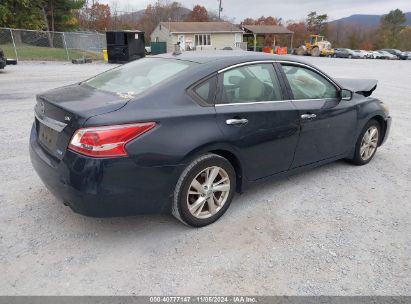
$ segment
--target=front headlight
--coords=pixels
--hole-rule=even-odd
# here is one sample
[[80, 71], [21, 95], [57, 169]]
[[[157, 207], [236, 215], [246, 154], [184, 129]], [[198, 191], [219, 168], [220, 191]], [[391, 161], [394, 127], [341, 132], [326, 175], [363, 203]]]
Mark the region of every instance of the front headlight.
[[384, 111], [388, 116], [389, 113], [389, 108], [385, 103], [381, 103], [382, 107], [383, 107]]

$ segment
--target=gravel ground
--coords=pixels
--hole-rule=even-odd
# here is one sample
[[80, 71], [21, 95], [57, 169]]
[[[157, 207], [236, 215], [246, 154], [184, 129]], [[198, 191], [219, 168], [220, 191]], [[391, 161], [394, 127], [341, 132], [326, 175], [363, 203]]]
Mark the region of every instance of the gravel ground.
[[411, 295], [411, 139], [409, 135], [411, 106], [411, 61], [344, 60], [340, 59], [307, 58], [332, 76], [375, 78], [379, 80], [379, 86], [374, 94], [382, 99], [390, 106], [393, 119], [391, 137], [368, 166], [358, 167], [340, 161], [280, 181], [267, 181], [248, 190], [245, 194], [237, 196], [225, 216], [215, 224], [201, 229], [192, 229], [184, 226], [168, 215], [156, 215], [106, 219], [94, 219], [75, 214], [48, 192], [32, 169], [28, 154], [28, 137], [33, 118], [34, 94], [80, 80], [109, 68], [106, 64], [76, 65], [65, 63], [44, 63], [22, 62], [0, 72], [0, 295], [142, 295], [165, 294], [211, 295], [217, 294], [288, 295]]

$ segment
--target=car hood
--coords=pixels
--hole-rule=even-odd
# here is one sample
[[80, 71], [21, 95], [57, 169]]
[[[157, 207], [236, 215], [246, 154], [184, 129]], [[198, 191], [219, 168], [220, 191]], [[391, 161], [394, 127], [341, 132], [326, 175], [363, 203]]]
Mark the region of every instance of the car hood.
[[341, 78], [335, 78], [335, 80], [339, 83], [342, 88], [350, 90], [358, 94], [360, 94], [366, 97], [370, 96], [375, 89], [376, 89], [378, 80], [372, 79], [361, 79]]

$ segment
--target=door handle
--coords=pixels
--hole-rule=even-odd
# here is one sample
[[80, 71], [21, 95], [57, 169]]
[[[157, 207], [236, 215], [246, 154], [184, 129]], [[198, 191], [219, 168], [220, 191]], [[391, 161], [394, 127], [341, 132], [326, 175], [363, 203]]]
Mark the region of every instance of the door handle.
[[246, 124], [248, 123], [248, 119], [243, 118], [241, 119], [227, 119], [226, 122], [227, 125], [241, 125]]
[[316, 114], [302, 114], [301, 117], [301, 119], [307, 120], [316, 118]]

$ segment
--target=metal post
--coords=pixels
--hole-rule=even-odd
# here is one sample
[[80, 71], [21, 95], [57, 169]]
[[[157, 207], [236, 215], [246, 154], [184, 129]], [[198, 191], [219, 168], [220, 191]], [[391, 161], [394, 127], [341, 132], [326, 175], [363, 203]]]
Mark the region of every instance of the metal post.
[[293, 47], [293, 34], [291, 34], [291, 50]]
[[219, 0], [219, 13], [218, 18], [220, 22], [221, 20], [221, 15], [220, 17], [221, 13], [221, 4], [222, 0]]
[[104, 59], [104, 48], [101, 40], [100, 33], [96, 32], [98, 43], [99, 50], [102, 55], [103, 53], [103, 61]]
[[99, 51], [101, 51], [101, 53], [103, 49], [102, 46], [101, 40], [100, 38], [100, 34], [97, 32], [95, 32], [95, 34], [97, 37]]
[[70, 57], [68, 51], [67, 45], [65, 37], [65, 33], [64, 32], [62, 33], [63, 37], [63, 41], [67, 56], [68, 61], [70, 61]]
[[11, 36], [13, 45], [16, 58], [17, 61], [18, 59], [17, 51], [13, 35], [12, 29], [9, 29], [10, 31]]
[[257, 40], [257, 34], [253, 34], [254, 36], [254, 52], [256, 52]]

